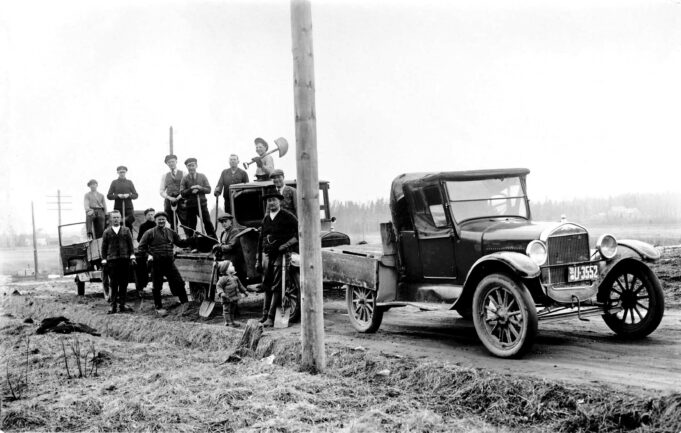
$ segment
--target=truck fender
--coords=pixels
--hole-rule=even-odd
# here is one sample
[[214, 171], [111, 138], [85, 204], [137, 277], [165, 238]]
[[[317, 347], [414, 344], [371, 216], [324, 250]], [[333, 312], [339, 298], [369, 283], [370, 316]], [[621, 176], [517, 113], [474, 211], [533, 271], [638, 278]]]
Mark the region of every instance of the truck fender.
[[[604, 279], [618, 264], [624, 260], [631, 260], [647, 262], [656, 262], [660, 257], [660, 252], [653, 246], [644, 242], [636, 240], [620, 240], [618, 243], [618, 250], [616, 256], [607, 262], [600, 272]], [[599, 261], [603, 259], [597, 251], [594, 255]]]
[[541, 271], [539, 267], [526, 255], [516, 252], [496, 252], [482, 257], [475, 262], [467, 274], [464, 284], [462, 294], [452, 306], [451, 309], [460, 309], [465, 310], [470, 308], [474, 292], [479, 282], [486, 276], [492, 273], [501, 272], [519, 277], [524, 280], [536, 279], [540, 275]]

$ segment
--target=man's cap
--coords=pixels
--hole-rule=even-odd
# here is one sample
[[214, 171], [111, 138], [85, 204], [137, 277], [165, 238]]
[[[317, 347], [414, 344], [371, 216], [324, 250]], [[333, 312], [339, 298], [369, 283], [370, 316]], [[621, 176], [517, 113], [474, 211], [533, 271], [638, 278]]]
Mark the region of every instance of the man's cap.
[[117, 171], [125, 170], [127, 173], [128, 169], [126, 166], [120, 165], [122, 166], [118, 166], [116, 170]]
[[165, 217], [167, 220], [168, 216], [167, 213], [163, 211], [158, 211], [160, 212], [155, 213], [154, 218], [155, 219], [159, 217]]
[[270, 177], [271, 179], [277, 176], [281, 176], [284, 177], [284, 171], [280, 169], [276, 169], [271, 172]]
[[144, 215], [145, 215], [150, 212], [155, 212], [155, 209], [151, 208], [149, 208], [144, 211]]
[[262, 198], [263, 201], [267, 200], [268, 198], [275, 197], [279, 199], [279, 200], [283, 200], [284, 199], [283, 195], [281, 195], [275, 187], [271, 187], [266, 190], [265, 193]]
[[187, 158], [184, 163], [185, 165], [189, 165], [187, 164], [194, 162], [192, 163], [197, 163], [197, 159], [192, 157], [193, 158]]
[[97, 184], [98, 186], [98, 182], [94, 179], [92, 179], [88, 181], [87, 185], [88, 187], [92, 185], [93, 184]]
[[220, 222], [227, 220], [232, 220], [233, 218], [232, 214], [226, 213], [225, 214], [219, 217], [218, 220]]
[[168, 163], [169, 160], [173, 159], [177, 160], [178, 159], [176, 155], [172, 154], [170, 154], [165, 156], [165, 163]]
[[259, 137], [256, 137], [254, 141], [255, 144], [260, 144], [264, 145], [265, 148], [268, 149], [268, 144], [263, 138]]

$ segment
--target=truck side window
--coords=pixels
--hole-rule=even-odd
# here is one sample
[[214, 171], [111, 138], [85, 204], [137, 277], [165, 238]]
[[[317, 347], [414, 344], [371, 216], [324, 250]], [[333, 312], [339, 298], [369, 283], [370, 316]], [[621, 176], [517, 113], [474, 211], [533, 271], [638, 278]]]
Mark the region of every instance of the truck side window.
[[448, 223], [440, 192], [438, 186], [430, 186], [423, 189], [423, 192], [428, 211], [435, 226], [440, 227], [446, 227]]

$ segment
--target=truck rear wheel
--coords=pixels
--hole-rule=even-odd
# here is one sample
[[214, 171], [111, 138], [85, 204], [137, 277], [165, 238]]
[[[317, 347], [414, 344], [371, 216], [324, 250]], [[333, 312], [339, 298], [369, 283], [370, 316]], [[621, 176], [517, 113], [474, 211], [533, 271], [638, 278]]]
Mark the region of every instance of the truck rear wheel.
[[384, 310], [376, 305], [376, 291], [366, 288], [348, 285], [346, 288], [346, 300], [349, 318], [351, 323], [356, 330], [363, 333], [375, 333], [379, 328], [382, 321]]
[[483, 279], [478, 285], [473, 296], [473, 320], [477, 334], [483, 344], [493, 355], [504, 358], [519, 357], [530, 349], [536, 336], [538, 327], [536, 310], [532, 297], [525, 286], [502, 274], [491, 274]]

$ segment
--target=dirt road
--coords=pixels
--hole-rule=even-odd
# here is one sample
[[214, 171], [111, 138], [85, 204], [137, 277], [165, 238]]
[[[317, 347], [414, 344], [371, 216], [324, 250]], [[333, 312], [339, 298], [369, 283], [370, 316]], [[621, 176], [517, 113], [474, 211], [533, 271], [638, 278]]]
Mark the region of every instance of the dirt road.
[[542, 378], [563, 380], [572, 383], [599, 383], [639, 393], [643, 390], [652, 394], [681, 391], [681, 310], [667, 310], [659, 328], [648, 339], [632, 342], [618, 340], [600, 318], [596, 317], [585, 323], [576, 319], [559, 322], [540, 322], [539, 335], [531, 352], [519, 360], [503, 360], [491, 356], [478, 340], [472, 322], [460, 318], [456, 313], [423, 312], [411, 307], [393, 309], [385, 314], [382, 326], [376, 334], [360, 334], [354, 331], [346, 315], [344, 302], [336, 301], [325, 304], [325, 328], [328, 341], [354, 346], [362, 346], [368, 350], [418, 358], [433, 358], [450, 361], [460, 366], [484, 368], [511, 374], [524, 374]]

